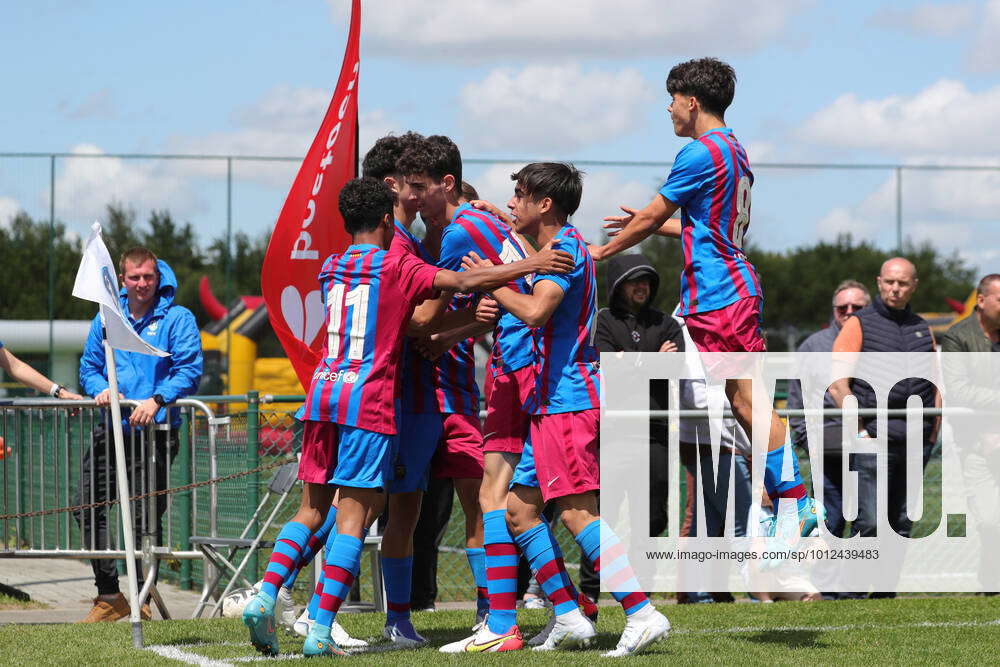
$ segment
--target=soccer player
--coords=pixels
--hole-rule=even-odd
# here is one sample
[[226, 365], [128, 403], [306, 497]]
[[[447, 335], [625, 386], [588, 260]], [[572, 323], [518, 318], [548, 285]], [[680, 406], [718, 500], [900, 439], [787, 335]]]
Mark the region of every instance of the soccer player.
[[[434, 262], [423, 249], [423, 245], [408, 230], [415, 220], [422, 201], [397, 172], [396, 163], [403, 152], [410, 146], [424, 141], [424, 136], [414, 132], [407, 132], [401, 135], [387, 135], [377, 140], [362, 161], [362, 176], [383, 181], [396, 196], [393, 208], [394, 223], [396, 228], [391, 247], [399, 245], [429, 263]], [[335, 529], [337, 505], [336, 498], [322, 526], [312, 535], [298, 558], [285, 576], [278, 597], [278, 607], [291, 608], [291, 589], [300, 570], [309, 563], [328, 538], [330, 531]], [[401, 512], [394, 512], [396, 497], [389, 496], [390, 518], [383, 542], [383, 565], [387, 588], [394, 592], [399, 588], [398, 577], [391, 576], [400, 570], [394, 566], [393, 546], [401, 541], [391, 537], [406, 531], [399, 528]], [[315, 619], [324, 583], [322, 572], [309, 605], [291, 625], [292, 630], [305, 637]], [[427, 380], [407, 372], [412, 367], [409, 340], [405, 338], [402, 357], [401, 385], [404, 389], [403, 404], [404, 412], [410, 393], [406, 389]], [[436, 306], [429, 299], [416, 308], [411, 321], [417, 328], [425, 326], [445, 305]], [[331, 627], [331, 634], [335, 642], [343, 648], [360, 648], [366, 646], [368, 642], [350, 637], [340, 625], [335, 622]], [[407, 635], [387, 626], [386, 633], [392, 643], [410, 646]], [[431, 243], [440, 244], [440, 228], [428, 226], [426, 239]], [[401, 449], [406, 449], [408, 441], [403, 443]]]
[[[433, 456], [439, 448], [448, 453], [451, 464], [443, 473], [454, 478], [455, 488], [466, 516], [466, 553], [478, 592], [485, 589], [485, 554], [482, 548], [481, 516], [478, 510], [479, 483], [482, 476], [482, 438], [478, 416], [479, 395], [475, 380], [472, 341], [461, 342], [437, 364], [424, 360], [409, 338], [403, 343], [399, 451], [394, 467], [398, 475], [388, 485], [388, 519], [381, 545], [383, 578], [385, 584], [388, 612], [383, 635], [398, 647], [420, 647], [427, 642], [413, 627], [409, 616], [412, 592], [413, 536], [419, 516], [423, 492], [427, 489]], [[433, 265], [441, 245], [442, 217], [428, 213], [424, 201], [423, 181], [412, 182], [405, 176], [427, 173], [435, 151], [427, 149], [432, 141], [409, 133], [391, 144], [386, 137], [378, 142], [364, 159], [365, 174], [383, 178], [404, 202], [413, 201], [417, 206], [396, 215], [396, 233], [391, 244]], [[445, 294], [418, 307], [411, 321], [411, 332], [433, 333], [430, 322], [448, 328], [468, 324], [475, 316], [471, 295]], [[417, 209], [422, 209], [426, 232], [423, 243], [410, 232]], [[485, 594], [479, 606], [485, 608]]]
[[[496, 326], [493, 349], [487, 372], [487, 416], [485, 426], [484, 474], [479, 499], [483, 514], [486, 581], [489, 603], [488, 623], [470, 639], [442, 647], [442, 652], [514, 650], [523, 647], [523, 640], [516, 624], [516, 574], [517, 552], [505, 520], [507, 488], [527, 433], [526, 422], [521, 422], [523, 393], [530, 389], [532, 356], [530, 332], [525, 324], [507, 313], [501, 316]], [[435, 136], [420, 150], [407, 151], [400, 160], [400, 169], [409, 184], [423, 193], [422, 217], [450, 220], [442, 235], [439, 266], [452, 270], [462, 270], [462, 258], [472, 250], [497, 265], [520, 261], [529, 254], [509, 227], [492, 214], [462, 202], [461, 191], [462, 162], [459, 148], [447, 137]], [[452, 405], [471, 412], [479, 401], [475, 387], [472, 348], [474, 335], [488, 331], [493, 326], [471, 324], [449, 332], [451, 339], [444, 345], [450, 352], [438, 361], [439, 377], [455, 391]], [[526, 280], [512, 281], [513, 288], [526, 292], [530, 289]]]
[[[735, 94], [736, 74], [730, 65], [710, 57], [676, 64], [669, 73], [665, 86], [672, 99], [668, 108], [676, 135], [694, 139], [680, 150], [665, 184], [647, 206], [639, 211], [622, 205], [625, 216], [608, 216], [606, 227], [618, 230], [606, 245], [589, 247], [594, 260], [602, 260], [633, 246], [654, 233], [682, 239], [684, 266], [681, 276], [681, 315], [700, 352], [761, 352], [767, 349], [761, 328], [763, 295], [755, 269], [743, 252], [743, 243], [750, 221], [751, 187], [754, 180], [745, 151], [723, 118]], [[799, 473], [798, 461], [781, 420], [771, 408], [764, 479], [765, 489], [776, 507], [780, 498], [796, 499], [799, 534], [808, 535], [816, 527], [822, 511], [808, 495]], [[749, 437], [752, 431], [752, 379], [726, 379], [726, 392], [736, 418]], [[791, 479], [781, 479], [785, 458], [790, 459]], [[671, 217], [680, 208], [680, 220]]]
[[[326, 517], [336, 486], [340, 497], [335, 530], [328, 542], [324, 589], [316, 619], [302, 649], [307, 656], [344, 653], [330, 639], [330, 626], [360, 567], [360, 555], [367, 526], [381, 511], [394, 457], [396, 426], [394, 403], [398, 392], [397, 371], [404, 329], [416, 305], [441, 290], [470, 291], [502, 284], [533, 271], [565, 268], [565, 257], [549, 250], [519, 264], [461, 273], [440, 270], [403, 251], [387, 251], [396, 230], [392, 219], [394, 196], [385, 184], [374, 179], [355, 179], [346, 184], [339, 195], [339, 208], [353, 243], [342, 253], [329, 256], [318, 276], [325, 304], [328, 337], [303, 407], [305, 420], [299, 476], [304, 482], [302, 505], [294, 518], [281, 530], [267, 572], [283, 571]], [[274, 597], [263, 589], [246, 606], [243, 616], [255, 648], [268, 655], [278, 654], [278, 644], [274, 629]]]
[[[575, 258], [575, 268], [566, 275], [535, 274], [531, 291], [526, 294], [502, 286], [492, 293], [501, 306], [531, 327], [536, 357], [534, 368], [535, 382], [526, 407], [530, 413], [530, 446], [526, 446], [513, 477], [507, 515], [515, 540], [541, 578], [554, 570], [559, 555], [552, 545], [541, 515], [544, 504], [554, 500], [563, 522], [575, 538], [585, 556], [614, 588], [613, 596], [621, 603], [628, 621], [617, 647], [606, 655], [616, 657], [635, 653], [666, 637], [671, 625], [640, 589], [620, 542], [598, 513], [599, 467], [598, 456], [600, 383], [597, 353], [590, 342], [596, 311], [595, 265], [579, 232], [566, 220], [578, 207], [582, 193], [582, 175], [571, 165], [559, 163], [531, 163], [511, 176], [516, 185], [509, 204], [517, 231], [535, 238], [538, 243], [567, 251]], [[564, 604], [571, 596], [550, 577], [541, 582], [555, 606], [556, 620], [542, 649], [585, 643], [594, 628], [578, 612]]]

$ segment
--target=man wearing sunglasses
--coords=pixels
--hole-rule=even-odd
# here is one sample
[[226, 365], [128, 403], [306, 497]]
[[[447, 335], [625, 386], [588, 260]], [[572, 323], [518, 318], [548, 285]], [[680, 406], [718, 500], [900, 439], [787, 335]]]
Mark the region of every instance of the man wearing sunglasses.
[[[823, 501], [826, 512], [827, 529], [834, 535], [842, 537], [846, 523], [843, 510], [843, 480], [841, 460], [842, 450], [841, 417], [824, 417], [823, 444], [824, 461], [823, 472]], [[843, 326], [853, 314], [870, 304], [872, 298], [867, 288], [857, 280], [849, 279], [840, 283], [833, 293], [831, 316], [828, 326], [812, 334], [798, 347], [797, 352], [831, 352], [835, 341]], [[875, 455], [852, 454], [848, 469], [858, 472], [858, 492], [860, 499], [869, 493], [873, 499], [876, 492]], [[873, 534], [875, 527], [874, 503], [859, 502], [859, 512], [853, 528], [863, 534]], [[803, 417], [789, 417], [794, 445], [807, 448], [806, 421]], [[789, 386], [787, 405], [788, 409], [802, 409], [803, 403], [800, 383], [794, 380]], [[829, 392], [824, 396], [824, 407], [837, 408], [836, 402]], [[854, 593], [824, 593], [825, 598], [855, 597]]]

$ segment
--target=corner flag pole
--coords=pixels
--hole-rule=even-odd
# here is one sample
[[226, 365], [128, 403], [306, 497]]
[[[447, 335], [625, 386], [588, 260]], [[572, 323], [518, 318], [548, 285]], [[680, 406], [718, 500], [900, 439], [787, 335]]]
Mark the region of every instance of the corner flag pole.
[[[116, 459], [116, 470], [119, 510], [125, 544], [128, 587], [133, 646], [137, 648], [143, 648], [143, 637], [140, 619], [140, 613], [135, 556], [134, 528], [130, 503], [130, 493], [127, 472], [116, 366], [113, 349], [107, 338], [106, 330], [102, 327], [103, 341], [108, 379], [112, 426]], [[102, 325], [104, 320], [102, 312]]]

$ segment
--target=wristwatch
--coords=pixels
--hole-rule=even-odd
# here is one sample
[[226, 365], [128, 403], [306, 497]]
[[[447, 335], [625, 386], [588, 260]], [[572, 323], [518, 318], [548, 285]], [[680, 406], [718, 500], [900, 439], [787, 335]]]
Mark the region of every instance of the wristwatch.
[[162, 394], [154, 394], [152, 397], [155, 402], [156, 402], [158, 406], [162, 407], [167, 403], [162, 395]]

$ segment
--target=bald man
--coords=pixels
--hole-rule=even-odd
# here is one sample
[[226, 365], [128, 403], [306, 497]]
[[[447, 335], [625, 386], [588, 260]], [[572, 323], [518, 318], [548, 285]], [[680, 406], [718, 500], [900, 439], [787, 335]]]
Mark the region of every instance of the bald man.
[[[878, 293], [871, 304], [854, 313], [843, 325], [833, 345], [833, 353], [880, 352], [932, 352], [935, 345], [927, 322], [911, 310], [910, 301], [919, 283], [916, 267], [906, 258], [894, 257], [884, 263], [876, 280]], [[906, 513], [906, 417], [889, 417], [886, 421], [886, 450], [888, 465], [887, 485], [888, 489], [887, 510], [889, 524], [898, 535], [908, 537], [913, 526]], [[917, 394], [926, 408], [940, 406], [940, 399], [934, 384], [921, 377], [912, 377], [894, 385], [883, 405], [890, 409], [905, 409], [908, 397]], [[847, 395], [854, 395], [860, 408], [879, 408], [875, 391], [865, 382], [842, 379], [831, 385], [830, 392], [838, 408], [842, 406]], [[923, 446], [923, 464], [926, 464], [936, 439], [940, 418], [925, 417], [922, 424]], [[864, 360], [865, 371], [875, 377], [883, 375], [890, 378], [899, 368], [882, 356]], [[859, 418], [858, 438], [877, 438], [876, 416]], [[859, 513], [872, 511], [877, 505], [875, 493], [862, 493], [859, 488]], [[860, 536], [874, 536], [876, 527], [859, 530]], [[882, 598], [887, 593], [873, 593]]]

